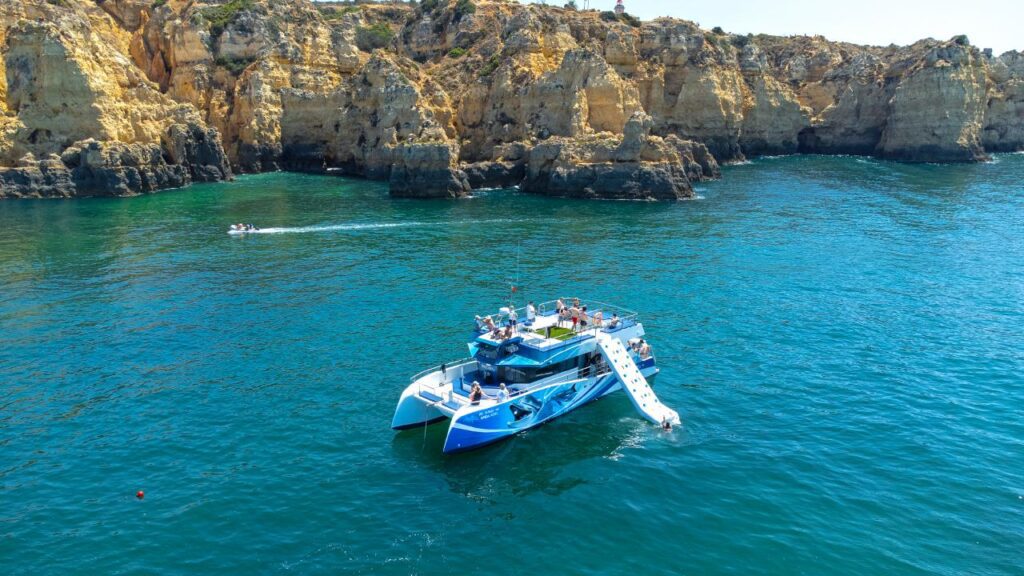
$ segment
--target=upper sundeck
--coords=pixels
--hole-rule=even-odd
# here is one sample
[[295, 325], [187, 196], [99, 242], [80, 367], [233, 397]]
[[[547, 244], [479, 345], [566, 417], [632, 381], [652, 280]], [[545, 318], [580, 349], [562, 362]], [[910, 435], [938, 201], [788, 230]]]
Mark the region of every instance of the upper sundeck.
[[[598, 331], [613, 332], [634, 326], [638, 323], [638, 313], [609, 303], [572, 297], [543, 302], [536, 306], [536, 313], [531, 321], [525, 307], [515, 309], [517, 320], [515, 327], [510, 324], [511, 310], [503, 307], [498, 313], [479, 318], [476, 343], [496, 347], [511, 344], [529, 347], [539, 351], [545, 351], [573, 340], [594, 337]], [[559, 300], [569, 311], [563, 314], [558, 313]], [[483, 318], [491, 318], [494, 328], [487, 328]]]

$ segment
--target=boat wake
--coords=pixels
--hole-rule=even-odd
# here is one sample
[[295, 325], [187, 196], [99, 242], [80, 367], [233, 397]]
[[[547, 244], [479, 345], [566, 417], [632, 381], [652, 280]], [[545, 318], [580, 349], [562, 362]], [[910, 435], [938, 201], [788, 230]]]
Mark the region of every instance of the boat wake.
[[273, 227], [248, 230], [228, 230], [228, 235], [277, 234], [292, 234], [326, 232], [371, 230], [395, 228], [418, 227], [441, 225], [448, 226], [484, 225], [488, 224], [525, 222], [525, 220], [499, 219], [489, 219], [487, 220], [471, 220], [447, 222], [422, 222], [418, 221], [386, 223], [357, 223], [330, 225], [293, 227]]

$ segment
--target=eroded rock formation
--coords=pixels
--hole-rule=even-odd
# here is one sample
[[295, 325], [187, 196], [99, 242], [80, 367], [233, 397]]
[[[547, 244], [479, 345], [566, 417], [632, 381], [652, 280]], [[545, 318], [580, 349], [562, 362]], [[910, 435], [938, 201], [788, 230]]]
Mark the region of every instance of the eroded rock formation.
[[642, 23], [611, 14], [497, 0], [429, 0], [420, 4], [345, 5], [295, 0], [5, 0], [0, 10], [0, 197], [29, 196], [125, 195], [229, 177], [231, 173], [282, 169], [338, 172], [388, 181], [395, 196], [458, 197], [475, 187], [522, 184], [524, 191], [574, 197], [668, 199], [688, 197], [694, 180], [717, 177], [718, 164], [760, 154], [823, 153], [866, 154], [906, 161], [968, 162], [984, 159], [987, 152], [1024, 149], [1024, 56], [1014, 51], [996, 57], [959, 37], [947, 41], [925, 40], [906, 47], [872, 47], [830, 42], [820, 37], [740, 36], [700, 29], [695, 23], [667, 18]]

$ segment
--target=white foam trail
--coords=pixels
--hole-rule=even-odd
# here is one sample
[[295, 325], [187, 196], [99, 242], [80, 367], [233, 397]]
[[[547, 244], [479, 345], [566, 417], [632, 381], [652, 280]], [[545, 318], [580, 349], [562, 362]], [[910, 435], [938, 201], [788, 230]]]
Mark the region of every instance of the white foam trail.
[[382, 229], [408, 227], [476, 225], [499, 223], [506, 223], [525, 222], [525, 220], [496, 219], [488, 220], [474, 220], [443, 222], [420, 222], [416, 221], [408, 222], [382, 223], [361, 223], [315, 226], [293, 227], [273, 227], [247, 231], [229, 230], [227, 234], [236, 235], [306, 233], [338, 231], [350, 231]]

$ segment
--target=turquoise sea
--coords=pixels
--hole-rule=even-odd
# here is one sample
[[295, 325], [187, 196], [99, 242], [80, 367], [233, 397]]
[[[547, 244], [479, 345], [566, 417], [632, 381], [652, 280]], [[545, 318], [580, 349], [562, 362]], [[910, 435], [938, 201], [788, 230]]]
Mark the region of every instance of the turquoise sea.
[[[0, 568], [3, 574], [603, 574], [1024, 575], [1024, 154], [973, 166], [900, 165], [865, 159], [809, 157], [769, 158], [726, 168], [723, 180], [700, 185], [701, 199], [674, 204], [551, 200], [499, 189], [462, 201], [394, 200], [381, 183], [295, 174], [269, 174], [129, 199], [0, 202]], [[576, 294], [640, 310], [661, 369], [656, 392], [682, 415], [684, 426], [666, 434], [641, 420], [621, 393], [505, 442], [463, 455], [442, 456], [444, 425], [400, 433], [388, 429], [396, 399], [415, 371], [464, 356], [472, 314], [494, 311], [516, 277], [524, 299]], [[231, 238], [226, 227], [237, 220], [286, 231]]]

